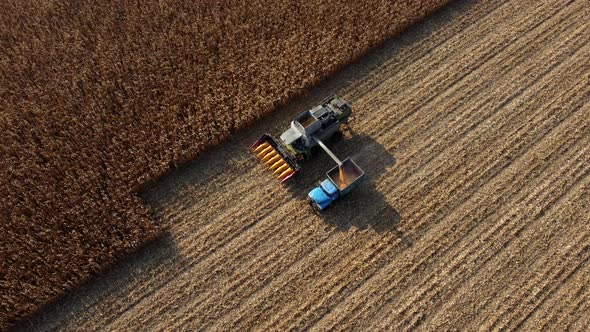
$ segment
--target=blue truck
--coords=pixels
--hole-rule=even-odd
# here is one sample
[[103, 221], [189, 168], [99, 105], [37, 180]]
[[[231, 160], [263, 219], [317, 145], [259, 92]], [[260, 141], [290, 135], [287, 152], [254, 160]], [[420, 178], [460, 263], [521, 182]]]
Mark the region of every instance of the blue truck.
[[319, 211], [324, 210], [333, 202], [346, 195], [360, 184], [364, 178], [365, 174], [363, 170], [349, 157], [337, 165], [326, 173], [327, 178], [320, 183], [320, 185], [313, 189], [308, 194], [307, 201], [314, 209]]

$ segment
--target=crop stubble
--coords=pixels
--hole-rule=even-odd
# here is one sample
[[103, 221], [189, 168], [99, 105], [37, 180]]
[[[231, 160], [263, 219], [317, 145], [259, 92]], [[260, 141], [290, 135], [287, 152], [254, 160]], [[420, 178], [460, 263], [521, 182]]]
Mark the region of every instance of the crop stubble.
[[[590, 83], [589, 10], [583, 1], [566, 4], [555, 1], [533, 2], [510, 1], [456, 4], [412, 32], [412, 36], [389, 44], [286, 109], [199, 160], [195, 165], [173, 174], [146, 193], [146, 199], [157, 208], [159, 218], [170, 221], [170, 235], [178, 251], [161, 257], [142, 274], [154, 253], [147, 253], [135, 265], [117, 270], [105, 277], [115, 284], [90, 286], [80, 295], [88, 302], [84, 309], [66, 303], [46, 315], [49, 327], [121, 329], [139, 325], [156, 330], [193, 327], [218, 329], [361, 329], [456, 328], [542, 328], [571, 327], [581, 331], [588, 323], [590, 236], [590, 202]], [[369, 137], [345, 151], [351, 155], [365, 143], [395, 157], [395, 164], [383, 162], [388, 157], [368, 154], [358, 164], [372, 171], [374, 164], [385, 164], [386, 173], [368, 172], [369, 181], [325, 216], [311, 213], [302, 203], [301, 190], [280, 188], [249, 154], [242, 141], [252, 140], [260, 130], [280, 130], [298, 109], [311, 105], [315, 97], [334, 89], [354, 103], [355, 117], [351, 124], [354, 136]], [[392, 226], [385, 220], [396, 210], [402, 221]], [[312, 186], [316, 178], [300, 180], [302, 189]], [[132, 274], [132, 280], [116, 281], [121, 274]], [[320, 163], [309, 166], [320, 171], [326, 166]], [[375, 202], [363, 200], [363, 195], [379, 198]]]

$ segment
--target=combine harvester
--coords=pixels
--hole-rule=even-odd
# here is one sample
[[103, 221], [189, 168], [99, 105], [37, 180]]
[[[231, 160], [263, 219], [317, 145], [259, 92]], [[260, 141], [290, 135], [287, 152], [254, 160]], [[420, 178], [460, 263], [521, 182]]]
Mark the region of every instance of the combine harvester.
[[320, 185], [309, 192], [307, 200], [312, 207], [318, 210], [324, 210], [334, 201], [347, 194], [359, 185], [364, 177], [364, 172], [350, 157], [341, 162], [328, 148], [322, 141], [328, 139], [338, 132], [341, 126], [347, 123], [352, 110], [349, 104], [338, 96], [334, 95], [322, 101], [322, 103], [300, 114], [291, 123], [291, 127], [280, 136], [282, 145], [268, 134], [265, 134], [250, 147], [257, 156], [282, 183], [286, 182], [298, 174], [300, 169], [297, 161], [310, 160], [319, 148], [323, 149], [338, 165], [326, 172], [327, 178]]

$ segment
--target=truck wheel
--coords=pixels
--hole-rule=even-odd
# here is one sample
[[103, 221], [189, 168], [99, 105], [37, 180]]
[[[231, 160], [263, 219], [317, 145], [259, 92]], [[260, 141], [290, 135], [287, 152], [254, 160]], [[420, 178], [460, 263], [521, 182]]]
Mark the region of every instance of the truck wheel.
[[320, 211], [321, 211], [320, 207], [311, 199], [312, 198], [308, 196], [307, 198], [307, 202], [314, 210], [319, 212]]

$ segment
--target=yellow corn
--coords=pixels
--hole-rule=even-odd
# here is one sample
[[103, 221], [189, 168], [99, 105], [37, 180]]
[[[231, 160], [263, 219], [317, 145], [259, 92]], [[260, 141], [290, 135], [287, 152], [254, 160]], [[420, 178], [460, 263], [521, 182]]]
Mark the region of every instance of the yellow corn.
[[263, 157], [261, 161], [264, 162], [272, 158], [277, 155], [278, 155], [278, 152], [277, 151], [273, 149], [272, 151], [265, 156]]
[[269, 167], [270, 170], [274, 170], [274, 169], [283, 165], [286, 164], [285, 160], [280, 159], [280, 160], [277, 161]]
[[273, 150], [272, 146], [268, 146], [259, 153], [258, 154], [257, 156], [259, 157], [263, 157], [271, 151]]
[[260, 151], [266, 148], [271, 144], [268, 143], [263, 143], [259, 145], [254, 149], [254, 151], [255, 153]]
[[276, 169], [273, 173], [274, 174], [280, 174], [288, 168], [289, 166], [286, 162], [285, 164]]
[[274, 157], [271, 158], [264, 164], [268, 166], [273, 164], [282, 158], [281, 157], [278, 153], [275, 152], [275, 153]]
[[290, 168], [288, 168], [288, 169], [281, 173], [278, 177], [279, 180], [283, 180], [286, 177], [290, 175], [294, 172], [294, 170]]

